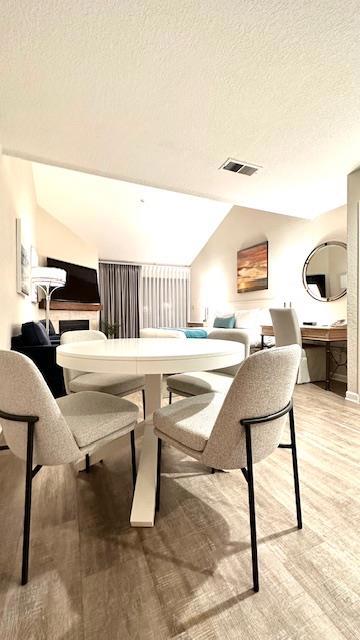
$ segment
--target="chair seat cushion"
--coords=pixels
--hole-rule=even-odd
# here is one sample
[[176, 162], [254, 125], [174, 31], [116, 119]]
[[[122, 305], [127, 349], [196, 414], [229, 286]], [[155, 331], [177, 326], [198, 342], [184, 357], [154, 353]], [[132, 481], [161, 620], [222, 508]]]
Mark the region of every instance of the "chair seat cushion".
[[144, 376], [101, 373], [84, 373], [71, 380], [69, 384], [69, 388], [72, 393], [76, 393], [82, 391], [98, 391], [109, 394], [116, 395], [125, 395], [143, 387], [145, 383]]
[[116, 432], [124, 431], [124, 433], [131, 430], [132, 425], [137, 421], [139, 410], [135, 404], [127, 400], [99, 392], [86, 391], [58, 398], [57, 402], [64, 417], [79, 447], [83, 448]]
[[170, 391], [177, 392], [192, 396], [212, 392], [227, 393], [233, 381], [233, 377], [220, 373], [208, 372], [195, 372], [171, 375], [167, 379], [167, 386]]
[[153, 424], [159, 435], [166, 436], [188, 448], [197, 451], [203, 451], [211, 434], [215, 422], [224, 400], [224, 396], [219, 393], [208, 393], [181, 400], [155, 411], [153, 417]]

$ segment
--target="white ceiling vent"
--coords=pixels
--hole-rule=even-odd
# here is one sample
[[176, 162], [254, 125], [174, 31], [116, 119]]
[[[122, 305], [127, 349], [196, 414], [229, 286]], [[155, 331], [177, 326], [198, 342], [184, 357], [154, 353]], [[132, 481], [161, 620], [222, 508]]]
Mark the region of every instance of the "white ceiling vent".
[[218, 168], [235, 173], [244, 175], [251, 176], [263, 167], [261, 167], [256, 165], [243, 162], [230, 158], [229, 158]]

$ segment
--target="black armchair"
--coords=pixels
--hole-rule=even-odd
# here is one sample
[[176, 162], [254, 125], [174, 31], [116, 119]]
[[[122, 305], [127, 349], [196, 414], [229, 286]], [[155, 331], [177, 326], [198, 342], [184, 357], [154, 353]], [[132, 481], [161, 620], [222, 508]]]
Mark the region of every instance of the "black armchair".
[[56, 347], [59, 342], [58, 336], [54, 333], [52, 342], [48, 337], [46, 343], [40, 344], [41, 338], [41, 333], [39, 339], [36, 339], [37, 332], [35, 327], [28, 325], [39, 325], [39, 323], [25, 323], [22, 327], [22, 334], [12, 338], [11, 345], [12, 350], [22, 353], [30, 358], [36, 365], [42, 374], [52, 393], [55, 398], [66, 395], [62, 368], [57, 365], [56, 360]]

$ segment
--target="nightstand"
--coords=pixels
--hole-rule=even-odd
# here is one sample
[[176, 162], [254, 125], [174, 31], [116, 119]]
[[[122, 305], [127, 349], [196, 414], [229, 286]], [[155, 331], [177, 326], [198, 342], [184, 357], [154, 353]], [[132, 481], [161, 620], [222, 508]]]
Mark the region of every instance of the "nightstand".
[[188, 321], [186, 324], [187, 327], [190, 328], [196, 328], [205, 327], [206, 325], [206, 323], [204, 322], [194, 322]]

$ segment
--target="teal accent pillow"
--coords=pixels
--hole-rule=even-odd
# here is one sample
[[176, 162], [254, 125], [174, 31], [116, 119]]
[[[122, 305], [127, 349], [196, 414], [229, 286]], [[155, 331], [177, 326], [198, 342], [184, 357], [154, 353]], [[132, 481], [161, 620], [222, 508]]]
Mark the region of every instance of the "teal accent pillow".
[[229, 315], [221, 317], [219, 316], [214, 319], [213, 327], [216, 328], [226, 328], [231, 329], [235, 327], [235, 314], [231, 315]]
[[193, 329], [183, 329], [184, 332], [187, 338], [204, 338], [204, 339], [208, 337], [207, 331], [203, 329], [195, 329], [191, 328]]

